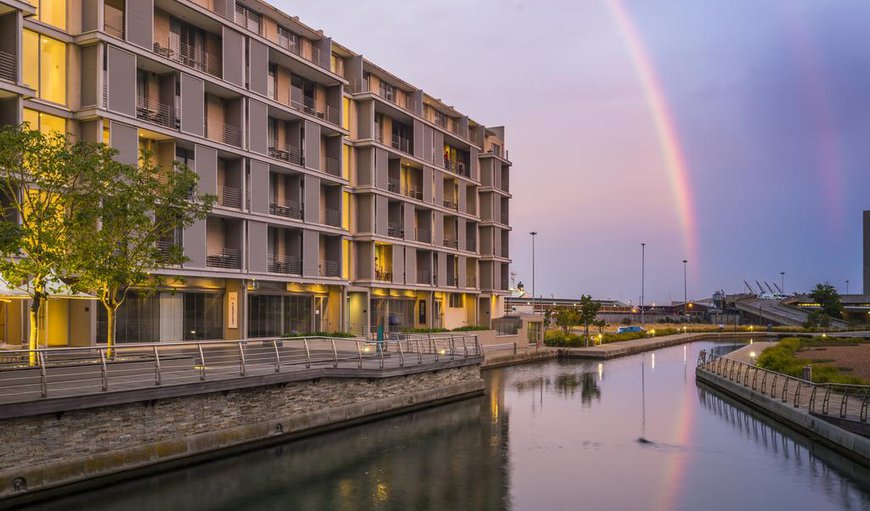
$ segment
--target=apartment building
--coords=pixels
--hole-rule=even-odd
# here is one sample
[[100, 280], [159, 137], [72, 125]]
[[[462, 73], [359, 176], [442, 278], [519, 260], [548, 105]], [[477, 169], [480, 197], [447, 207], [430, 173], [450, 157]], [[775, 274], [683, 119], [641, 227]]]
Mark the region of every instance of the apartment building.
[[[486, 325], [503, 310], [509, 271], [509, 172], [504, 129], [485, 126], [262, 1], [242, 0], [0, 0], [0, 124], [30, 123], [34, 129], [63, 131], [78, 139], [110, 143], [122, 161], [136, 162], [140, 148], [148, 148], [160, 163], [183, 162], [200, 174], [200, 192], [217, 195], [217, 204], [207, 219], [161, 242], [182, 247], [189, 261], [180, 267], [161, 270], [168, 284], [156, 294], [134, 295], [119, 309], [117, 341], [140, 342], [274, 337], [292, 333], [339, 330], [362, 334], [380, 326], [389, 329]], [[97, 301], [62, 294], [49, 300], [39, 332], [48, 345], [87, 345], [103, 341], [105, 317]], [[0, 303], [3, 341], [15, 344], [26, 337], [26, 301], [15, 299]]]

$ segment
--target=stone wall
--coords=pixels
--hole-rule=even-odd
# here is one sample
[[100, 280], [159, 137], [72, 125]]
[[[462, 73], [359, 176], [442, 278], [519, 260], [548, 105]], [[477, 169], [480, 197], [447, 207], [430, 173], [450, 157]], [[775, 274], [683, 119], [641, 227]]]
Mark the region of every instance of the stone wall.
[[338, 426], [365, 418], [396, 412], [400, 410], [483, 392], [484, 385], [478, 364], [380, 379], [326, 378], [126, 404], [4, 420], [0, 423], [4, 436], [3, 455], [0, 459], [0, 498], [15, 496], [170, 461], [254, 442], [280, 441], [307, 431]]

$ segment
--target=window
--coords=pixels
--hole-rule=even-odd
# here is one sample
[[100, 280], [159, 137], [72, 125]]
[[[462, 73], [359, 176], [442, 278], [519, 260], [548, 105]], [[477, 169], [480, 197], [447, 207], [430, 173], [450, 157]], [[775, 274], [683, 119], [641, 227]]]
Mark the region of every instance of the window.
[[193, 292], [184, 294], [184, 314], [183, 318], [184, 340], [198, 340], [219, 339], [223, 338], [223, 293], [202, 293]]
[[248, 304], [248, 337], [277, 337], [289, 334], [311, 333], [312, 329], [312, 296], [249, 295]]
[[451, 293], [449, 296], [449, 308], [460, 308], [464, 307], [463, 300], [464, 295], [460, 293]]
[[66, 44], [55, 39], [25, 29], [23, 35], [23, 59], [28, 65], [23, 66], [23, 81], [37, 91], [37, 97], [59, 104], [66, 104]]
[[437, 125], [442, 127], [446, 129], [447, 127], [447, 115], [439, 111], [435, 110], [434, 113], [434, 120]]
[[66, 0], [31, 0], [32, 4], [36, 5], [37, 9], [37, 16], [40, 21], [58, 28], [62, 30], [66, 30]]
[[[115, 339], [118, 343], [153, 342], [159, 341], [160, 311], [159, 303], [157, 294], [141, 294], [132, 290], [116, 312]], [[106, 343], [107, 327], [107, 316], [105, 308], [97, 302], [94, 303], [97, 310], [97, 343]]]
[[23, 112], [23, 121], [29, 123], [31, 129], [40, 131], [43, 133], [48, 133], [56, 131], [62, 133], [66, 133], [66, 119], [49, 114], [25, 108]]
[[380, 80], [380, 95], [389, 101], [394, 102], [396, 101], [396, 89], [395, 87], [384, 82]]
[[277, 89], [277, 66], [274, 64], [270, 64], [268, 69], [267, 92], [267, 97], [278, 100], [277, 99], [276, 93]]

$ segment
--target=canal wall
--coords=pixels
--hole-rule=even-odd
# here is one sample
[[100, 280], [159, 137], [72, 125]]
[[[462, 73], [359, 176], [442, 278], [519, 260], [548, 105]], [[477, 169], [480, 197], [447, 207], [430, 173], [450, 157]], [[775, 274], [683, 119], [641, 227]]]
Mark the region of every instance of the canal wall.
[[763, 395], [743, 385], [712, 373], [699, 367], [696, 371], [696, 379], [760, 411], [849, 458], [866, 466], [870, 466], [870, 439], [848, 431], [796, 407], [789, 403]]
[[68, 485], [99, 485], [146, 472], [224, 455], [229, 451], [252, 448], [476, 395], [482, 394], [485, 387], [480, 375], [480, 358], [456, 361], [436, 369], [407, 371], [403, 374], [389, 373], [381, 377], [331, 377], [279, 382], [272, 380], [267, 384], [165, 397], [149, 396], [148, 391], [136, 391], [136, 399], [95, 407], [86, 402], [64, 401], [66, 409], [5, 419], [0, 422], [4, 437], [3, 454], [0, 458], [0, 500], [0, 508], [66, 491]]
[[704, 340], [710, 340], [717, 341], [746, 339], [747, 337], [762, 338], [782, 336], [782, 334], [771, 333], [753, 334], [745, 332], [709, 332], [705, 333], [694, 333], [678, 334], [656, 338], [648, 338], [610, 343], [586, 348], [557, 348], [559, 358], [610, 359], [687, 343]]

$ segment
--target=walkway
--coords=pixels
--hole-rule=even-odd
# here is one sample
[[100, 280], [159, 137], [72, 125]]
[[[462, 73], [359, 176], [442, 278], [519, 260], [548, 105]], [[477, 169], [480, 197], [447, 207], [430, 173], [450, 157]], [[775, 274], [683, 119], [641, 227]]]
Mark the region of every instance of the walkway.
[[559, 355], [568, 358], [583, 358], [606, 359], [630, 355], [638, 353], [701, 340], [722, 340], [745, 339], [751, 335], [755, 337], [766, 337], [767, 333], [760, 333], [751, 334], [747, 332], [708, 332], [706, 333], [694, 333], [678, 334], [660, 337], [652, 337], [634, 340], [609, 343], [587, 348], [558, 348]]

